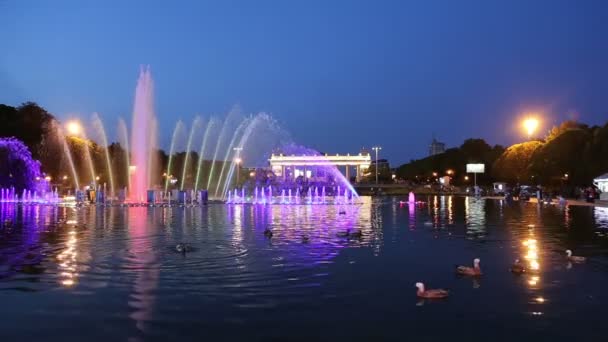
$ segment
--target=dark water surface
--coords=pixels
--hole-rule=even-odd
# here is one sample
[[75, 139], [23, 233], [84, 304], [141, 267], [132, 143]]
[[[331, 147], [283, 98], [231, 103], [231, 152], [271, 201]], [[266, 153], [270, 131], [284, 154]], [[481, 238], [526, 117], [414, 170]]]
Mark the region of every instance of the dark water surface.
[[[608, 208], [543, 206], [459, 197], [428, 197], [428, 204], [414, 208], [399, 204], [401, 197], [376, 199], [367, 198], [358, 206], [243, 206], [211, 205], [201, 208], [61, 208], [0, 204], [0, 341], [136, 341], [140, 340], [277, 341], [434, 341], [438, 340], [495, 341], [608, 341], [608, 315]], [[418, 301], [414, 284], [420, 280], [430, 287], [450, 288], [451, 296], [446, 301]], [[469, 264], [479, 256], [484, 275], [480, 280], [454, 276], [454, 264]], [[516, 257], [537, 271], [521, 276], [512, 275], [508, 270]], [[565, 259], [566, 248], [589, 258], [585, 264], [571, 264]], [[362, 229], [364, 237], [350, 239], [336, 236], [347, 229]], [[174, 251], [175, 244], [185, 241], [195, 249], [184, 256]], [[269, 241], [262, 232], [269, 227], [275, 234]]]

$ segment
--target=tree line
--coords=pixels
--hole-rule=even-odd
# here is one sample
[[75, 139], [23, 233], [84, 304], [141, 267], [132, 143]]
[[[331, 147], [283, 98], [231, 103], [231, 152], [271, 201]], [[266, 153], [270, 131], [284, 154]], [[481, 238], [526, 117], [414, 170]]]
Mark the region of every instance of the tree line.
[[470, 163], [484, 163], [486, 169], [484, 174], [479, 174], [477, 179], [479, 184], [489, 184], [496, 181], [501, 181], [513, 184], [545, 185], [554, 187], [565, 186], [590, 186], [594, 178], [608, 171], [608, 123], [602, 126], [590, 126], [574, 121], [567, 121], [553, 127], [544, 138], [515, 144], [506, 148], [499, 145], [491, 146], [482, 139], [468, 139], [460, 147], [448, 149], [444, 153], [412, 161], [397, 168], [397, 176], [410, 181], [427, 182], [438, 176], [446, 175], [447, 170], [452, 170], [454, 184], [459, 185], [470, 183], [466, 176], [465, 164]]

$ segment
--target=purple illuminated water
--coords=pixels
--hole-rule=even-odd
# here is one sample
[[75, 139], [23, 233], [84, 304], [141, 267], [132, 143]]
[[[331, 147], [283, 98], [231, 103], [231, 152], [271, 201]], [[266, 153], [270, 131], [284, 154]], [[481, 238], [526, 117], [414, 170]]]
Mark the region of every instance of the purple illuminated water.
[[46, 191], [49, 187], [40, 169], [40, 162], [33, 159], [28, 147], [20, 140], [13, 138], [0, 138], [0, 188], [9, 189], [14, 189], [14, 192], [18, 194], [24, 191], [36, 191], [41, 192]]

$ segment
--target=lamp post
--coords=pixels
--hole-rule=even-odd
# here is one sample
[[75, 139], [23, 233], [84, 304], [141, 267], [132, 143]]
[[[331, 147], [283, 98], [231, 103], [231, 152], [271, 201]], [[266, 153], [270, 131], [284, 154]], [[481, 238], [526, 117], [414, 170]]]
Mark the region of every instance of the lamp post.
[[380, 184], [379, 183], [378, 176], [378, 156], [379, 150], [383, 149], [382, 148], [378, 146], [373, 147], [372, 148], [375, 152], [375, 175], [376, 185]]
[[240, 177], [240, 165], [242, 161], [242, 160], [240, 157], [240, 152], [244, 149], [241, 147], [234, 147], [233, 149], [235, 152], [236, 153], [235, 162], [237, 165], [237, 185], [238, 185]]
[[533, 117], [527, 117], [523, 122], [523, 126], [526, 131], [528, 136], [528, 140], [531, 140], [532, 136], [537, 129], [539, 125], [539, 121], [537, 118]]
[[66, 129], [69, 135], [74, 136], [78, 136], [81, 134], [82, 130], [82, 126], [79, 121], [75, 120], [71, 120], [66, 123]]

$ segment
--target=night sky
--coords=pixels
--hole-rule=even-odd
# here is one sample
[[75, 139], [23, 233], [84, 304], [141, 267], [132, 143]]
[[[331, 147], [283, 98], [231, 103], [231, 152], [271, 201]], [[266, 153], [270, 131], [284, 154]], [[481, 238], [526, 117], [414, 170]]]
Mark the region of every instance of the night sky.
[[356, 153], [363, 146], [381, 145], [381, 154], [394, 165], [425, 156], [433, 134], [450, 146], [459, 146], [466, 137], [482, 137], [492, 144], [511, 144], [525, 138], [517, 120], [530, 110], [541, 113], [544, 129], [569, 117], [593, 124], [604, 124], [608, 119], [608, 1], [513, 0], [497, 1], [352, 1], [20, 1], [0, 0], [0, 102], [12, 105], [34, 100], [61, 119], [76, 116], [86, 118], [98, 111], [106, 123], [108, 133], [113, 141], [118, 116], [130, 118], [135, 85], [141, 63], [151, 65], [156, 85], [156, 107], [161, 126], [161, 142], [166, 148], [176, 117], [188, 122], [196, 115], [225, 114], [237, 103], [246, 113], [269, 112], [290, 132], [296, 142], [330, 153]]

